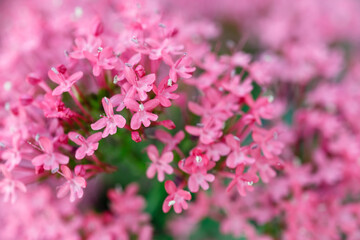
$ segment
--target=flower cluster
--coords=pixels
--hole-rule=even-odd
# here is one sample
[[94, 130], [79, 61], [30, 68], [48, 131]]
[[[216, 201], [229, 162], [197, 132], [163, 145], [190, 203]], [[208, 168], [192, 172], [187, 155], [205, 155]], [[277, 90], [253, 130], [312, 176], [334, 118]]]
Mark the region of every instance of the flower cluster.
[[[98, 0], [85, 3], [66, 0], [45, 2], [38, 0], [4, 0], [0, 5], [0, 105], [0, 197], [11, 206], [0, 213], [0, 222], [5, 222], [0, 238], [43, 239], [133, 239], [151, 239], [165, 223], [154, 218], [155, 232], [151, 225], [149, 212], [153, 216], [173, 211], [178, 215], [166, 214], [168, 231], [180, 239], [188, 239], [204, 219], [212, 219], [219, 223], [221, 233], [251, 239], [358, 239], [360, 235], [358, 184], [360, 168], [360, 126], [356, 118], [360, 115], [359, 72], [360, 4], [355, 0], [310, 0], [290, 2], [286, 0], [252, 1], [223, 0], [221, 6], [215, 1], [143, 1]], [[141, 192], [151, 204], [145, 209], [145, 198], [137, 196], [138, 186], [131, 184], [123, 191], [118, 187], [108, 191], [110, 209], [102, 213], [86, 210], [75, 210], [72, 202], [92, 204], [90, 198], [119, 184], [130, 184], [120, 179], [102, 180], [102, 188], [93, 184], [117, 173], [127, 177], [128, 172], [120, 167], [126, 161], [138, 172], [131, 179], [137, 181]], [[130, 147], [136, 150], [137, 162], [130, 161]], [[12, 217], [25, 213], [24, 219], [18, 220]], [[15, 229], [24, 229], [18, 236]], [[3, 19], [12, 19], [10, 25]], [[34, 222], [30, 227], [24, 222]]]

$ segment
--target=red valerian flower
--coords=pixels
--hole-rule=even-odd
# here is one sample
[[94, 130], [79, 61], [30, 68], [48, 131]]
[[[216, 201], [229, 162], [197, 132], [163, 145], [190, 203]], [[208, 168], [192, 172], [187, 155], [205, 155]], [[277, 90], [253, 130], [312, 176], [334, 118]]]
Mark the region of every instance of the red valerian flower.
[[103, 48], [99, 47], [98, 50], [97, 56], [87, 51], [83, 51], [84, 56], [91, 62], [93, 63], [93, 75], [97, 77], [98, 76], [100, 75], [102, 69], [110, 70], [115, 68], [115, 64], [118, 60], [116, 56], [115, 57], [111, 47], [107, 47]]
[[51, 170], [52, 172], [56, 172], [59, 168], [59, 164], [67, 164], [69, 161], [69, 157], [57, 152], [54, 152], [53, 144], [51, 140], [49, 138], [45, 137], [40, 137], [38, 141], [41, 149], [44, 153], [33, 158], [31, 163], [35, 166], [42, 166], [46, 170]]
[[126, 107], [133, 111], [135, 111], [135, 113], [132, 117], [130, 125], [131, 129], [136, 130], [140, 128], [141, 124], [142, 124], [146, 127], [150, 126], [151, 121], [155, 121], [159, 118], [158, 117], [157, 115], [150, 112], [151, 111], [156, 107], [158, 106], [159, 102], [157, 99], [154, 99], [150, 100], [143, 104], [144, 103], [139, 103], [132, 99], [128, 99], [125, 103]]
[[114, 114], [113, 107], [111, 103], [108, 98], [104, 97], [102, 101], [102, 104], [106, 114], [106, 116], [104, 116], [96, 122], [90, 125], [93, 130], [98, 130], [104, 128], [105, 126], [105, 129], [102, 135], [103, 138], [107, 137], [110, 133], [111, 136], [117, 132], [117, 127], [122, 128], [125, 126], [126, 122], [125, 118], [122, 116], [118, 114]]
[[75, 83], [80, 79], [83, 77], [83, 72], [79, 71], [73, 74], [69, 77], [67, 77], [62, 73], [58, 71], [59, 70], [53, 67], [52, 69], [48, 71], [48, 75], [51, 80], [60, 85], [53, 90], [52, 95], [57, 96], [57, 95], [61, 95], [62, 93], [70, 91], [70, 89], [73, 85]]
[[160, 182], [164, 181], [165, 177], [164, 173], [171, 174], [173, 173], [173, 169], [169, 164], [173, 159], [173, 153], [170, 151], [164, 152], [160, 157], [157, 149], [154, 145], [151, 145], [147, 147], [147, 153], [149, 158], [152, 162], [148, 169], [146, 173], [148, 178], [153, 178], [157, 172], [158, 177], [158, 181]]
[[77, 159], [83, 159], [86, 155], [89, 156], [93, 155], [95, 150], [99, 149], [98, 148], [99, 143], [97, 143], [101, 140], [102, 136], [102, 133], [100, 132], [94, 134], [90, 136], [86, 139], [81, 135], [75, 132], [69, 132], [68, 135], [70, 139], [71, 140], [81, 146], [76, 150], [75, 157]]
[[240, 142], [235, 136], [231, 135], [227, 135], [226, 138], [226, 142], [228, 146], [232, 149], [232, 151], [229, 155], [226, 160], [226, 165], [230, 168], [235, 168], [239, 165], [242, 164], [249, 165], [254, 163], [256, 159], [250, 158], [252, 157], [247, 156], [247, 151], [246, 147], [240, 147]]
[[77, 176], [73, 177], [71, 170], [66, 166], [64, 164], [61, 168], [62, 173], [58, 172], [68, 181], [63, 184], [63, 185], [59, 187], [57, 194], [58, 199], [64, 197], [70, 190], [70, 202], [74, 202], [76, 199], [76, 197], [80, 199], [83, 195], [83, 188], [86, 188], [86, 181], [83, 177], [79, 176]]
[[233, 179], [228, 186], [227, 189], [228, 192], [234, 187], [236, 186], [238, 191], [241, 196], [246, 196], [246, 190], [249, 191], [253, 191], [253, 183], [256, 183], [259, 179], [256, 174], [257, 173], [252, 172], [248, 172], [244, 173], [244, 165], [239, 165], [236, 169], [236, 173], [234, 174], [227, 174]]
[[169, 180], [165, 182], [165, 189], [166, 191], [169, 195], [164, 201], [162, 208], [163, 212], [167, 213], [170, 209], [172, 205], [173, 206], [176, 213], [181, 213], [184, 208], [185, 211], [188, 207], [186, 200], [191, 200], [191, 195], [189, 192], [182, 189], [177, 188], [174, 182], [173, 182]]

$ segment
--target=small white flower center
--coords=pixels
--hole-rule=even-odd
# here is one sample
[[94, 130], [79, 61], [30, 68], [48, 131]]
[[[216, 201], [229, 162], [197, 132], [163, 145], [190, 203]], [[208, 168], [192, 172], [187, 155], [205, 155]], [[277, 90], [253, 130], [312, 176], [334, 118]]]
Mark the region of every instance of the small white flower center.
[[116, 84], [119, 80], [118, 81], [118, 76], [116, 74], [114, 77], [113, 83]]
[[171, 200], [170, 202], [169, 200], [168, 206], [170, 207], [176, 203], [175, 200]]
[[82, 17], [83, 13], [83, 9], [81, 7], [77, 6], [76, 8], [75, 6], [74, 13], [75, 17], [78, 18]]
[[6, 91], [10, 91], [12, 87], [12, 83], [10, 81], [6, 81], [3, 86], [4, 90]]
[[141, 103], [139, 106], [140, 111], [143, 111], [144, 109], [144, 105]]
[[167, 84], [168, 86], [172, 86], [172, 80], [173, 79], [169, 78]]
[[240, 141], [240, 138], [236, 136], [234, 136], [234, 139], [238, 141]]
[[273, 95], [269, 95], [268, 98], [268, 102], [270, 103], [274, 101], [274, 96]]
[[246, 183], [250, 186], [253, 185], [253, 181], [251, 181], [249, 182]]
[[103, 48], [102, 47], [98, 47], [98, 52], [102, 52]]
[[139, 43], [137, 38], [134, 36], [131, 38], [131, 41], [135, 43], [136, 44], [138, 44]]
[[195, 158], [197, 163], [200, 163], [202, 161], [202, 157], [200, 156], [196, 156], [196, 158]]
[[8, 102], [7, 101], [4, 105], [5, 110], [8, 110], [6, 111], [10, 110], [10, 103]]
[[55, 74], [59, 74], [59, 73], [55, 67], [52, 67], [51, 69]]

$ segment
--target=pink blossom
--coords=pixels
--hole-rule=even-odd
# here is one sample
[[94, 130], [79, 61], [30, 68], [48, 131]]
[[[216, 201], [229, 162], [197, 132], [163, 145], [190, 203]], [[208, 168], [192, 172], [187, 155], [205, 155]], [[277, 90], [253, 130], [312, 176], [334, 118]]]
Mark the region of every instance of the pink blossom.
[[165, 189], [168, 194], [169, 194], [164, 201], [162, 208], [163, 212], [167, 213], [170, 209], [172, 205], [173, 206], [176, 213], [181, 213], [184, 208], [185, 211], [188, 207], [188, 205], [186, 201], [191, 200], [191, 195], [189, 192], [182, 189], [177, 188], [174, 182], [173, 182], [169, 180], [165, 182]]
[[3, 201], [6, 202], [10, 202], [13, 204], [15, 203], [17, 198], [17, 194], [16, 191], [26, 192], [26, 187], [22, 182], [15, 180], [7, 178], [5, 178], [0, 181], [0, 191], [3, 195], [4, 193]]
[[42, 166], [46, 170], [51, 170], [52, 172], [56, 172], [59, 168], [59, 164], [67, 164], [69, 161], [69, 157], [62, 154], [54, 151], [54, 148], [53, 143], [49, 138], [45, 137], [40, 137], [38, 141], [41, 149], [44, 153], [37, 156], [32, 159], [32, 164], [35, 166]]
[[246, 104], [250, 107], [249, 115], [250, 114], [259, 125], [261, 125], [261, 118], [266, 119], [271, 119], [273, 116], [273, 111], [270, 104], [269, 99], [265, 97], [261, 97], [257, 98], [254, 102], [254, 100], [250, 94], [246, 96], [245, 97]]
[[117, 132], [117, 127], [122, 128], [125, 126], [126, 122], [125, 118], [122, 116], [118, 114], [114, 114], [113, 107], [111, 103], [108, 98], [104, 97], [102, 101], [102, 104], [106, 114], [106, 116], [101, 116], [103, 117], [94, 123], [90, 125], [93, 130], [98, 130], [104, 128], [105, 126], [105, 129], [102, 135], [103, 138], [107, 137], [110, 133], [111, 136]]
[[199, 191], [199, 187], [200, 185], [203, 190], [207, 190], [209, 189], [209, 185], [208, 182], [212, 182], [215, 180], [215, 176], [206, 172], [206, 169], [202, 170], [192, 173], [189, 178], [188, 183], [189, 190], [192, 192], [197, 192]]
[[85, 57], [84, 52], [87, 52], [92, 54], [96, 54], [102, 42], [100, 38], [94, 37], [89, 35], [87, 39], [80, 37], [79, 37], [75, 39], [75, 44], [77, 46], [73, 48], [75, 49], [71, 52], [69, 54], [70, 57], [76, 59], [84, 59]]
[[[178, 59], [175, 63], [172, 64], [172, 60], [167, 63], [171, 65], [171, 68], [169, 74], [171, 80], [175, 83], [177, 82], [178, 76], [186, 79], [190, 78], [192, 75], [192, 74], [196, 69], [195, 67], [191, 67], [192, 60], [189, 56], [185, 55], [182, 56], [182, 57]], [[164, 60], [166, 61], [167, 59], [165, 58]]]
[[258, 181], [258, 177], [252, 172], [248, 172], [244, 173], [244, 165], [241, 165], [236, 168], [236, 173], [234, 174], [229, 174], [233, 179], [229, 184], [226, 191], [230, 191], [232, 188], [236, 186], [237, 188], [238, 193], [242, 196], [246, 196], [246, 190], [249, 191], [253, 191], [253, 187], [252, 185]]
[[153, 87], [153, 83], [155, 82], [156, 78], [155, 74], [149, 74], [144, 76], [138, 77], [134, 70], [132, 69], [132, 65], [128, 66], [125, 66], [125, 77], [132, 86], [129, 90], [130, 92], [134, 92], [136, 91], [141, 101], [145, 101], [147, 98], [147, 92], [151, 91]]
[[71, 88], [77, 81], [83, 77], [83, 72], [80, 71], [75, 73], [68, 77], [67, 77], [62, 73], [58, 71], [59, 70], [53, 67], [52, 69], [48, 71], [48, 75], [51, 80], [56, 83], [60, 85], [53, 90], [52, 95], [56, 96], [59, 95], [60, 95], [65, 92], [69, 92]]
[[70, 202], [74, 202], [76, 200], [76, 196], [79, 199], [83, 197], [83, 189], [81, 188], [86, 188], [86, 181], [83, 177], [77, 176], [73, 177], [71, 171], [67, 166], [63, 165], [62, 167], [61, 165], [62, 176], [68, 181], [58, 188], [57, 197], [60, 198], [64, 197], [70, 190]]
[[81, 135], [75, 132], [69, 132], [68, 135], [70, 139], [71, 140], [80, 146], [76, 151], [75, 156], [76, 159], [83, 159], [86, 155], [89, 156], [93, 155], [94, 153], [98, 148], [99, 143], [98, 143], [101, 139], [102, 138], [102, 134], [101, 133], [97, 133], [93, 134], [86, 139]]
[[0, 191], [3, 195], [4, 193], [4, 199], [3, 197], [4, 202], [10, 202], [14, 204], [18, 196], [17, 195], [17, 191], [26, 192], [27, 190], [26, 186], [20, 181], [13, 179], [11, 173], [7, 170], [5, 166], [1, 165], [0, 164], [0, 169], [4, 177], [0, 182]]
[[185, 127], [185, 130], [192, 135], [197, 136], [199, 136], [199, 139], [201, 143], [206, 144], [210, 144], [214, 142], [219, 138], [222, 136], [222, 132], [220, 128], [219, 124], [217, 124], [213, 118], [211, 118], [204, 124], [200, 124], [200, 127], [188, 126]]
[[152, 162], [150, 166], [148, 168], [146, 173], [148, 178], [153, 178], [157, 172], [158, 177], [158, 181], [160, 182], [164, 181], [165, 177], [164, 173], [168, 174], [172, 174], [173, 173], [173, 169], [169, 164], [173, 159], [173, 153], [169, 151], [167, 152], [162, 151], [164, 152], [163, 153], [160, 157], [157, 148], [153, 145], [151, 145], [147, 147], [147, 153], [149, 158]]
[[239, 75], [235, 75], [228, 83], [223, 83], [223, 85], [224, 89], [225, 89], [233, 94], [238, 97], [243, 97], [251, 92], [253, 88], [252, 85], [252, 81], [250, 78], [246, 78], [241, 84], [240, 81], [240, 77]]
[[184, 139], [185, 135], [183, 131], [178, 131], [180, 132], [176, 133], [174, 137], [171, 136], [171, 134], [163, 130], [157, 130], [155, 133], [156, 138], [165, 144], [166, 144], [164, 151], [171, 151], [175, 148], [176, 148], [179, 143]]
[[134, 100], [130, 99], [129, 100], [125, 102], [126, 107], [135, 112], [133, 116], [132, 117], [130, 125], [133, 130], [136, 130], [140, 128], [141, 124], [142, 124], [146, 127], [150, 126], [151, 121], [155, 121], [159, 118], [158, 117], [157, 115], [150, 112], [151, 111], [159, 104], [159, 100], [155, 99], [150, 100], [145, 103], [140, 103], [140, 104]]
[[12, 148], [9, 148], [4, 151], [3, 151], [1, 155], [2, 159], [6, 161], [5, 165], [7, 169], [11, 171], [12, 169], [20, 163], [22, 158], [20, 150], [20, 137], [19, 135], [15, 135], [12, 139], [13, 144]]
[[171, 79], [165, 78], [160, 82], [160, 83], [157, 89], [156, 86], [153, 86], [153, 90], [156, 95], [156, 99], [158, 99], [162, 107], [169, 107], [171, 106], [171, 102], [170, 99], [173, 100], [180, 98], [178, 97], [180, 96], [171, 92], [173, 92], [177, 90], [178, 86], [177, 84], [173, 84]]
[[269, 158], [273, 158], [275, 156], [279, 155], [282, 151], [284, 145], [278, 138], [278, 134], [275, 129], [273, 129], [269, 131], [263, 129], [257, 128], [253, 130], [252, 136], [253, 138], [255, 143], [259, 144], [262, 151], [265, 157]]
[[113, 69], [115, 68], [115, 64], [118, 60], [114, 55], [113, 51], [111, 47], [104, 47], [106, 48], [99, 47], [98, 49], [98, 53], [96, 54], [95, 55], [87, 51], [83, 51], [84, 56], [91, 62], [93, 63], [93, 72], [94, 76], [99, 76], [101, 72], [102, 69], [109, 70]]
[[227, 145], [231, 148], [231, 152], [228, 156], [226, 160], [226, 165], [230, 168], [235, 168], [239, 165], [241, 164], [250, 165], [254, 163], [256, 160], [248, 156], [246, 147], [240, 147], [240, 140], [236, 137], [232, 135], [227, 135], [226, 137], [226, 141]]
[[200, 148], [207, 153], [206, 154], [211, 160], [215, 161], [215, 162], [220, 160], [221, 156], [225, 156], [229, 154], [231, 150], [229, 146], [227, 144], [220, 142], [216, 143], [214, 143], [206, 145], [200, 145], [199, 148]]

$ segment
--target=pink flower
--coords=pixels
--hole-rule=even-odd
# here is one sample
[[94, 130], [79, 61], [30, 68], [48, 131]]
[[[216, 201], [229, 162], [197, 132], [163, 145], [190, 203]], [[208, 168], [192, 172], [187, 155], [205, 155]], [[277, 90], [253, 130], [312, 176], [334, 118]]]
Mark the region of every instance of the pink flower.
[[271, 119], [273, 116], [273, 109], [272, 105], [270, 105], [269, 99], [265, 97], [260, 97], [254, 101], [254, 100], [250, 94], [249, 94], [245, 96], [246, 105], [247, 104], [250, 108], [250, 109], [249, 113], [260, 126], [261, 124], [261, 118], [266, 119]]
[[188, 207], [186, 200], [191, 200], [191, 195], [189, 192], [182, 189], [178, 189], [175, 184], [175, 183], [169, 180], [165, 182], [165, 189], [166, 191], [169, 195], [165, 200], [162, 207], [164, 213], [170, 212], [169, 211], [172, 205], [173, 206], [176, 213], [181, 213], [183, 208], [185, 211]]
[[86, 155], [89, 156], [93, 155], [95, 150], [99, 149], [98, 148], [99, 143], [98, 143], [101, 139], [103, 134], [99, 132], [94, 134], [90, 136], [86, 139], [81, 135], [75, 132], [69, 132], [68, 135], [71, 140], [81, 146], [76, 150], [75, 157], [77, 159], [83, 159]]
[[39, 104], [39, 106], [42, 110], [44, 112], [44, 116], [47, 118], [63, 118], [67, 119], [74, 116], [76, 114], [75, 113], [65, 106], [65, 105], [61, 100], [61, 96], [54, 96], [50, 93], [46, 93], [48, 94], [45, 94], [42, 100]]
[[253, 88], [252, 84], [252, 80], [249, 78], [247, 78], [243, 81], [245, 82], [240, 83], [240, 77], [241, 76], [237, 75], [233, 77], [230, 82], [226, 83], [223, 83], [223, 85], [224, 89], [225, 89], [233, 94], [238, 97], [243, 97], [250, 93], [251, 92]]
[[[172, 60], [171, 61], [167, 61], [169, 62], [171, 66], [171, 68], [169, 74], [170, 77], [173, 82], [176, 83], [179, 76], [185, 79], [191, 78], [192, 74], [196, 69], [195, 67], [191, 67], [192, 60], [189, 56], [185, 55], [182, 56], [182, 57], [177, 60], [174, 64], [172, 64]], [[165, 61], [168, 59], [164, 59]]]
[[179, 95], [177, 94], [171, 93], [177, 90], [178, 86], [177, 84], [173, 84], [172, 81], [172, 79], [164, 78], [160, 83], [157, 89], [155, 85], [153, 88], [153, 90], [156, 95], [156, 99], [158, 99], [160, 103], [163, 107], [169, 107], [171, 106], [171, 102], [170, 99], [174, 100], [179, 98]]
[[199, 139], [201, 143], [206, 144], [210, 144], [214, 142], [219, 138], [222, 136], [221, 126], [212, 118], [209, 118], [204, 124], [200, 124], [203, 125], [199, 127], [191, 126], [187, 126], [186, 125], [185, 130], [192, 135], [197, 136], [199, 136]]
[[164, 151], [171, 151], [184, 139], [185, 135], [183, 131], [179, 131], [173, 138], [171, 135], [171, 134], [163, 130], [157, 130], [155, 133], [156, 138], [165, 144], [166, 144]]
[[115, 115], [113, 111], [113, 107], [111, 103], [108, 98], [104, 97], [102, 100], [102, 104], [106, 114], [106, 116], [104, 116], [93, 124], [91, 124], [91, 128], [94, 130], [98, 130], [104, 128], [105, 126], [105, 129], [102, 135], [103, 138], [107, 137], [110, 133], [111, 136], [117, 132], [117, 127], [122, 128], [125, 126], [126, 122], [125, 118], [122, 116], [118, 114]]
[[92, 53], [93, 54], [97, 53], [98, 49], [101, 45], [102, 42], [100, 38], [97, 38], [90, 35], [86, 41], [83, 37], [79, 37], [75, 39], [75, 43], [76, 47], [75, 46], [74, 51], [69, 53], [69, 55], [71, 58], [78, 59], [84, 59], [85, 57], [84, 52]]
[[151, 145], [147, 147], [147, 153], [149, 158], [152, 162], [148, 169], [146, 173], [148, 178], [153, 178], [157, 171], [158, 177], [158, 181], [162, 182], [163, 180], [164, 182], [165, 177], [164, 173], [171, 174], [173, 173], [173, 169], [169, 164], [173, 159], [173, 153], [169, 151], [170, 152], [164, 152], [159, 158], [159, 154], [157, 148], [153, 145]]
[[12, 141], [13, 145], [12, 148], [9, 148], [4, 151], [1, 155], [2, 159], [6, 161], [5, 165], [8, 170], [10, 171], [16, 166], [20, 163], [22, 158], [20, 150], [20, 134], [19, 136], [18, 134], [13, 136]]
[[275, 129], [269, 130], [269, 131], [264, 129], [256, 128], [255, 128], [252, 134], [252, 137], [255, 143], [259, 144], [260, 147], [263, 153], [266, 158], [272, 158], [279, 155], [284, 147], [284, 145], [278, 138], [278, 134]]
[[0, 191], [3, 195], [4, 193], [4, 199], [3, 197], [4, 202], [8, 202], [15, 203], [16, 199], [17, 199], [17, 191], [25, 192], [27, 191], [26, 187], [21, 181], [15, 180], [12, 177], [10, 173], [5, 167], [4, 165], [0, 165], [0, 169], [4, 177], [0, 182]]
[[227, 189], [228, 193], [234, 186], [236, 186], [238, 191], [241, 196], [246, 196], [246, 190], [251, 191], [253, 191], [253, 187], [252, 185], [258, 181], [258, 178], [255, 173], [249, 171], [245, 173], [243, 173], [244, 169], [244, 165], [241, 165], [236, 168], [236, 173], [234, 174], [229, 174], [229, 176], [233, 179], [228, 186]]
[[215, 143], [204, 145], [199, 145], [199, 149], [200, 148], [207, 153], [205, 154], [212, 160], [216, 162], [217, 161], [221, 159], [219, 157], [228, 155], [231, 150], [229, 146], [224, 143], [220, 142], [217, 143]]
[[4, 179], [0, 181], [0, 192], [5, 195], [4, 196], [3, 200], [4, 202], [8, 202], [15, 203], [17, 198], [16, 190], [17, 191], [26, 192], [26, 187], [22, 182], [15, 180], [7, 178], [4, 178]]
[[230, 168], [235, 168], [239, 165], [242, 164], [249, 165], [254, 163], [256, 159], [250, 158], [252, 157], [247, 156], [247, 152], [246, 147], [240, 147], [240, 142], [235, 136], [231, 135], [227, 135], [226, 138], [226, 142], [228, 146], [232, 149], [232, 151], [229, 155], [226, 160], [226, 165]]
[[143, 104], [144, 103], [139, 103], [132, 99], [128, 99], [125, 103], [126, 107], [133, 111], [135, 111], [135, 113], [132, 117], [130, 125], [133, 130], [136, 130], [140, 128], [141, 124], [142, 124], [146, 127], [150, 126], [151, 121], [155, 121], [159, 118], [158, 117], [157, 115], [150, 112], [148, 111], [152, 111], [159, 103], [158, 99], [154, 99], [150, 100]]
[[206, 169], [202, 169], [202, 170], [192, 173], [189, 178], [188, 183], [189, 190], [192, 192], [197, 192], [199, 191], [199, 187], [200, 185], [203, 190], [207, 190], [209, 189], [209, 185], [208, 182], [212, 182], [215, 180], [215, 176], [212, 174], [207, 173]]
[[212, 169], [215, 165], [215, 162], [208, 160], [210, 159], [206, 156], [208, 155], [203, 154], [201, 149], [199, 148], [194, 148], [191, 152], [190, 156], [187, 158], [183, 160], [178, 163], [180, 169], [189, 174], [204, 170], [208, 170]]
[[80, 199], [81, 197], [82, 199], [83, 193], [84, 193], [82, 188], [86, 188], [86, 181], [83, 177], [77, 176], [73, 177], [71, 170], [66, 166], [64, 164], [61, 168], [62, 174], [67, 181], [63, 185], [59, 187], [57, 194], [58, 199], [64, 197], [70, 190], [70, 201], [73, 202], [75, 201], [76, 197]]
[[67, 164], [69, 161], [69, 157], [64, 155], [60, 153], [54, 152], [53, 145], [52, 141], [49, 138], [45, 137], [40, 137], [38, 141], [41, 149], [45, 152], [43, 154], [39, 155], [32, 159], [32, 164], [35, 166], [42, 166], [46, 170], [51, 170], [52, 172], [56, 172], [59, 168], [59, 164]]
[[147, 92], [151, 91], [153, 87], [153, 83], [155, 82], [156, 78], [155, 74], [149, 74], [145, 76], [140, 76], [138, 77], [134, 70], [133, 71], [132, 65], [129, 65], [125, 66], [125, 76], [128, 81], [132, 86], [129, 90], [130, 92], [134, 92], [136, 91], [141, 101], [145, 101], [147, 98]]
[[51, 80], [60, 85], [53, 90], [52, 95], [57, 96], [57, 95], [61, 95], [62, 93], [70, 91], [71, 88], [73, 84], [83, 77], [83, 72], [79, 71], [73, 74], [69, 77], [67, 77], [60, 72], [55, 68], [54, 67], [50, 70], [48, 71], [48, 75]]
[[87, 51], [83, 51], [84, 56], [91, 62], [93, 63], [93, 72], [94, 76], [99, 76], [101, 72], [102, 69], [110, 70], [115, 68], [115, 64], [118, 60], [116, 56], [115, 58], [113, 51], [111, 47], [107, 47], [103, 48], [99, 47], [98, 50], [97, 56]]

